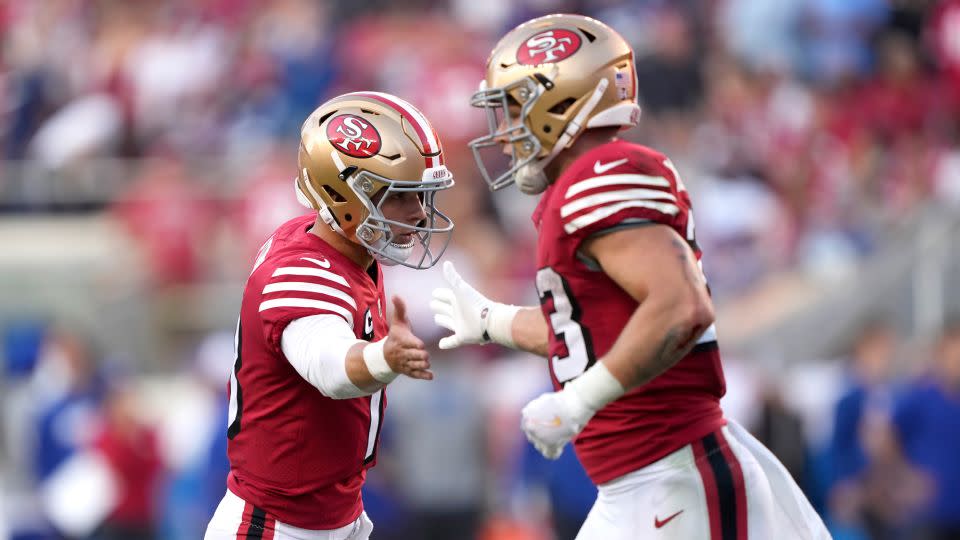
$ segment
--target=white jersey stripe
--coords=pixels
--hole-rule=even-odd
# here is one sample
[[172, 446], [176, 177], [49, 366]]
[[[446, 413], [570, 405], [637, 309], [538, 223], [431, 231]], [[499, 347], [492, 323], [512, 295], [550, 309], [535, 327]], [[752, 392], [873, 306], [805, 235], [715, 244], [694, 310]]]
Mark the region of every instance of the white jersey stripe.
[[355, 309], [357, 307], [353, 298], [349, 295], [335, 288], [317, 284], [304, 282], [274, 282], [265, 286], [262, 293], [267, 294], [276, 292], [291, 291], [307, 292], [325, 295], [343, 301]]
[[601, 207], [589, 213], [580, 216], [572, 220], [564, 225], [565, 231], [569, 234], [603, 219], [620, 211], [627, 208], [647, 208], [671, 215], [675, 215], [679, 212], [679, 208], [675, 204], [649, 201], [628, 201], [620, 203]]
[[319, 300], [299, 298], [279, 298], [265, 301], [260, 304], [258, 312], [262, 312], [271, 309], [284, 307], [299, 308], [310, 308], [331, 311], [340, 315], [353, 327], [353, 314], [345, 308], [339, 305]]
[[659, 176], [652, 176], [636, 174], [616, 174], [589, 178], [578, 182], [569, 187], [565, 195], [568, 199], [584, 191], [595, 188], [621, 184], [632, 185], [639, 185], [653, 187], [670, 187], [670, 182], [666, 178]]
[[273, 273], [272, 277], [276, 277], [286, 275], [302, 275], [313, 276], [328, 280], [350, 288], [348, 282], [341, 276], [332, 272], [318, 268], [302, 267], [280, 267]]
[[712, 324], [701, 336], [696, 343], [697, 345], [712, 342], [717, 340], [716, 324]]
[[561, 217], [565, 218], [575, 213], [590, 207], [611, 202], [634, 200], [664, 199], [671, 202], [676, 202], [675, 196], [670, 193], [664, 191], [647, 189], [628, 189], [623, 190], [603, 192], [579, 198], [572, 201], [564, 205], [561, 209]]

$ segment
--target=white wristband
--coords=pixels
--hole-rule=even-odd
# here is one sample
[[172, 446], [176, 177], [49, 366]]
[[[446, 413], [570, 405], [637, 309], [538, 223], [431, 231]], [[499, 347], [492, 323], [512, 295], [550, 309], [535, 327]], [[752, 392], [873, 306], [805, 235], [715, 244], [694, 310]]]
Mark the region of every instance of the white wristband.
[[384, 345], [387, 338], [384, 338], [378, 341], [372, 342], [365, 346], [362, 352], [365, 365], [373, 378], [382, 383], [388, 384], [394, 380], [398, 374], [391, 369], [384, 356]]
[[598, 361], [580, 376], [566, 384], [564, 391], [573, 392], [588, 407], [596, 411], [623, 395], [626, 390], [622, 385], [612, 374], [603, 362]]
[[512, 334], [512, 328], [513, 320], [522, 307], [513, 305], [497, 303], [492, 303], [489, 309], [487, 325], [486, 326], [486, 336], [489, 340], [503, 345], [508, 347], [515, 348], [515, 343]]

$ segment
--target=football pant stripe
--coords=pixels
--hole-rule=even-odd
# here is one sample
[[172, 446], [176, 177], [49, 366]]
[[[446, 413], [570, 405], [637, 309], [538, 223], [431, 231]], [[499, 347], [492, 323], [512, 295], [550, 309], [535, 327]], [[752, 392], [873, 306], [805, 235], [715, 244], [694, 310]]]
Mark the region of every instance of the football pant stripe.
[[724, 444], [720, 445], [720, 449], [731, 472], [734, 486], [734, 494], [736, 502], [736, 540], [748, 540], [748, 526], [746, 492], [746, 486], [741, 464], [727, 442], [722, 430], [718, 430], [715, 436], [724, 438]]
[[319, 300], [299, 298], [281, 298], [264, 301], [260, 304], [259, 311], [262, 312], [271, 309], [284, 307], [297, 308], [309, 308], [326, 311], [330, 311], [343, 317], [352, 328], [353, 324], [353, 313], [339, 305]]
[[707, 515], [709, 526], [711, 540], [722, 540], [721, 531], [720, 507], [716, 479], [707, 458], [707, 454], [702, 439], [693, 442], [691, 445], [694, 452], [695, 462], [703, 483], [707, 509]]
[[584, 227], [588, 226], [608, 217], [622, 210], [630, 208], [645, 208], [655, 210], [661, 213], [673, 216], [679, 212], [679, 208], [675, 204], [649, 201], [628, 201], [620, 203], [604, 206], [576, 218], [565, 224], [564, 228], [567, 233], [571, 234]]
[[636, 174], [615, 174], [611, 175], [593, 177], [579, 181], [568, 188], [564, 198], [568, 199], [582, 192], [596, 188], [622, 184], [625, 185], [637, 185], [651, 187], [655, 187], [670, 188], [671, 184], [667, 179], [661, 176], [655, 176]]
[[[741, 511], [738, 507], [741, 499], [745, 500], [743, 477], [738, 462], [735, 468], [731, 465], [720, 444], [717, 431], [707, 435], [700, 440], [704, 450], [704, 459], [708, 464], [713, 476], [716, 495], [720, 526], [720, 536], [714, 540], [746, 540], [745, 527], [738, 526], [740, 521], [738, 517]], [[722, 438], [722, 431], [719, 435]]]
[[265, 286], [262, 292], [263, 295], [276, 292], [293, 291], [315, 293], [335, 298], [349, 305], [355, 309], [357, 307], [354, 299], [349, 295], [337, 289], [322, 285], [304, 282], [274, 282]]
[[318, 268], [302, 267], [280, 267], [273, 273], [271, 277], [276, 277], [288, 275], [301, 275], [318, 277], [330, 281], [337, 283], [345, 287], [350, 288], [348, 282], [341, 276], [332, 272]]
[[245, 540], [250, 527], [252, 517], [253, 507], [249, 502], [244, 502], [244, 509], [241, 518], [236, 537], [237, 540]]
[[573, 214], [590, 207], [615, 202], [633, 200], [643, 200], [662, 199], [675, 203], [676, 199], [674, 195], [665, 191], [646, 189], [628, 189], [603, 192], [579, 198], [568, 203], [562, 206], [561, 211], [561, 217], [565, 218]]

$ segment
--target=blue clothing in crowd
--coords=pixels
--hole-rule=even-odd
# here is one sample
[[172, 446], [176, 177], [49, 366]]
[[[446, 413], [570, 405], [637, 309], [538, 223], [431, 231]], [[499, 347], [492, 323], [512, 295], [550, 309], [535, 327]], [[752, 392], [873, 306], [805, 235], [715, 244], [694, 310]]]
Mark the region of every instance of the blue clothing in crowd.
[[925, 517], [928, 522], [938, 525], [960, 526], [960, 390], [947, 391], [937, 380], [922, 380], [910, 386], [899, 399], [894, 410], [893, 422], [903, 449], [908, 459], [935, 480], [936, 490]]

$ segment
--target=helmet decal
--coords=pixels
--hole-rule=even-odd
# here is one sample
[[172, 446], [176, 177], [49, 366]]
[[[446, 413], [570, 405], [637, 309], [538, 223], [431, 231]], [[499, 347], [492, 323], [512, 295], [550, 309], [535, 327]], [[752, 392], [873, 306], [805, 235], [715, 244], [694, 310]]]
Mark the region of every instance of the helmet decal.
[[341, 152], [355, 158], [366, 158], [377, 154], [381, 147], [381, 136], [374, 126], [369, 122], [357, 116], [350, 114], [343, 114], [330, 119], [326, 129], [326, 135], [331, 144]]
[[427, 167], [435, 167], [445, 164], [437, 134], [429, 122], [421, 112], [409, 103], [395, 96], [379, 92], [356, 92], [349, 95], [363, 97], [375, 100], [394, 110], [409, 122], [422, 146]]
[[517, 62], [523, 65], [534, 65], [559, 62], [571, 56], [578, 51], [582, 43], [580, 35], [573, 31], [561, 28], [555, 28], [548, 30], [542, 31], [532, 36], [522, 43], [517, 52]]

